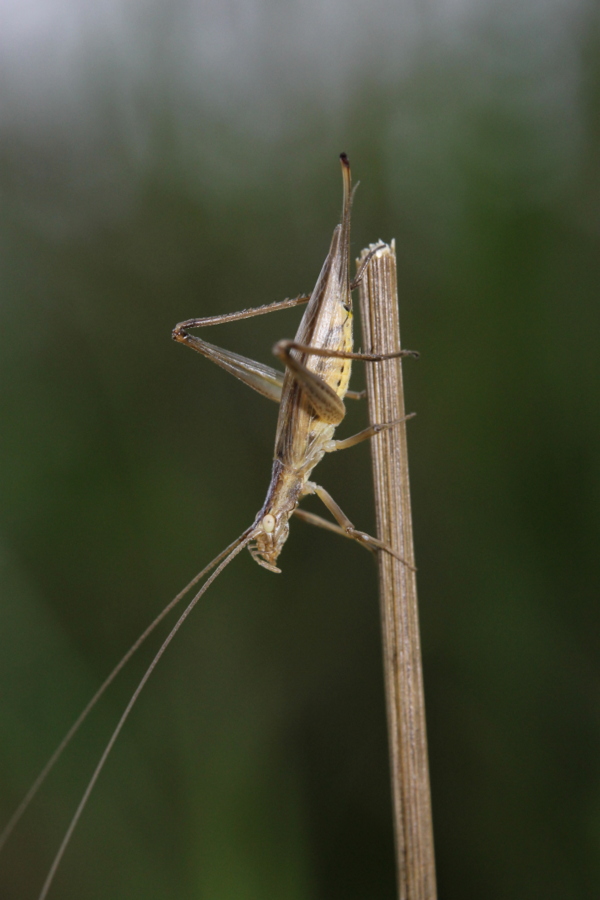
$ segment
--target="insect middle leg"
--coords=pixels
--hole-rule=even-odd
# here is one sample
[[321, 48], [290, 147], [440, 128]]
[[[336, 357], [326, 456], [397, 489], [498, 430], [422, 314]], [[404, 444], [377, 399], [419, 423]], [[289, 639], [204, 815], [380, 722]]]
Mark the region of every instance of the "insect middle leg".
[[386, 430], [404, 422], [414, 417], [417, 413], [410, 413], [402, 418], [388, 423], [375, 424], [345, 439], [339, 440], [332, 440], [326, 449], [326, 452], [334, 452], [340, 450], [347, 449], [372, 437]]

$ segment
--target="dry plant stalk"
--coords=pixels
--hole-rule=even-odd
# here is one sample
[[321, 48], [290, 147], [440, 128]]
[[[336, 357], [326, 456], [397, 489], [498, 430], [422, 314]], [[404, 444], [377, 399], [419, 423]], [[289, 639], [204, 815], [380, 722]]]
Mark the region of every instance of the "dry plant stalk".
[[[397, 865], [399, 900], [436, 900], [436, 887], [425, 714], [415, 572], [388, 553], [378, 553], [386, 693]], [[406, 426], [404, 422], [398, 426], [380, 433], [371, 439], [378, 538], [414, 566], [414, 557], [407, 451]], [[360, 286], [361, 314], [365, 351], [388, 354], [401, 349], [400, 339], [395, 244], [382, 246], [373, 256]], [[401, 420], [405, 415], [401, 359], [392, 359], [367, 368], [367, 390], [371, 424]], [[373, 246], [362, 251], [361, 260], [372, 250]]]

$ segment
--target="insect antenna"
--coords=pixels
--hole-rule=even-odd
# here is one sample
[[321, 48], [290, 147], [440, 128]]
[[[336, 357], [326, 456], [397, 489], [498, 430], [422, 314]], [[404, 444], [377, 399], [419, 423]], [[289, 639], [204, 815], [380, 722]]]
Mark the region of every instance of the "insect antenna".
[[[165, 639], [149, 665], [130, 699], [101, 755], [55, 856], [39, 896], [37, 900], [45, 900], [63, 856], [98, 778], [111, 751], [136, 701], [163, 654], [199, 600], [234, 557], [238, 555], [255, 536], [256, 527], [254, 523], [211, 562], [169, 605], [168, 610], [194, 584], [219, 561], [221, 562], [194, 596]], [[154, 627], [156, 620], [149, 629]]]
[[17, 825], [57, 762], [95, 706], [123, 668], [139, 648], [170, 612], [197, 583], [203, 578], [233, 549], [238, 546], [239, 537], [217, 556], [182, 589], [165, 607], [137, 639], [109, 674], [66, 733], [32, 784], [0, 834], [0, 854]]

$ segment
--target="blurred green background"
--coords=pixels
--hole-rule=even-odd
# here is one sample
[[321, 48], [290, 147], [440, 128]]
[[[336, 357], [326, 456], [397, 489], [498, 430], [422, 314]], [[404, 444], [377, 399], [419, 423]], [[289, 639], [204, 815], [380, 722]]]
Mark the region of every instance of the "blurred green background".
[[[418, 413], [409, 433], [439, 889], [443, 899], [596, 898], [600, 884], [599, 403], [600, 22], [589, 2], [299, 2], [55, 2], [4, 0], [0, 38], [1, 325], [0, 544], [0, 807], [4, 822], [86, 700], [146, 624], [186, 581], [251, 522], [267, 491], [277, 408], [169, 338], [175, 322], [293, 296], [313, 287], [342, 205], [338, 153], [346, 150], [361, 184], [355, 203], [353, 250], [379, 238], [397, 240], [404, 345], [422, 351], [421, 361], [405, 363], [408, 409]], [[52, 896], [64, 898], [392, 900], [394, 873], [375, 567], [360, 547], [295, 522], [276, 577], [241, 555], [211, 589], [153, 675], [103, 774], [59, 872]], [[0, 897], [34, 898], [103, 744], [159, 638], [128, 669], [82, 732], [0, 857]], [[364, 530], [374, 527], [368, 446], [323, 461], [317, 477]], [[275, 339], [294, 336], [297, 311], [212, 330], [208, 339], [267, 362]], [[366, 411], [354, 404], [340, 433], [351, 434], [366, 422]]]

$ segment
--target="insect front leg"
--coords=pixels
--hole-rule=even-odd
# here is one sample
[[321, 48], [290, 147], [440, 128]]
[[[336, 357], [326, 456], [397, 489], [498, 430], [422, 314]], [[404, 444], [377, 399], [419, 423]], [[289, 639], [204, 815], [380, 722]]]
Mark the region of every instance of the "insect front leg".
[[[349, 536], [343, 528], [331, 521], [313, 513], [299, 508], [294, 510], [294, 515], [302, 521], [317, 527], [327, 530], [344, 537]], [[375, 552], [373, 548], [364, 543], [359, 544], [370, 552]]]
[[339, 528], [315, 515], [303, 513], [299, 516], [311, 524], [333, 531], [356, 541], [371, 550], [383, 550], [396, 558], [414, 572], [416, 568], [398, 555], [393, 549], [376, 538], [363, 532], [356, 528], [327, 490], [314, 482], [307, 482], [305, 486], [304, 495], [311, 494], [316, 494], [331, 513], [338, 524]]

